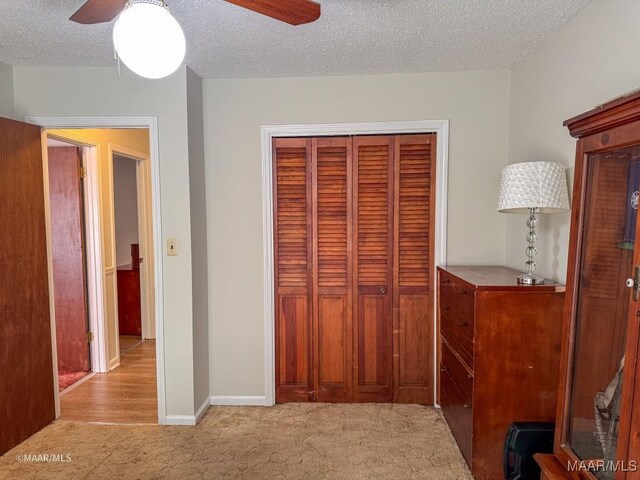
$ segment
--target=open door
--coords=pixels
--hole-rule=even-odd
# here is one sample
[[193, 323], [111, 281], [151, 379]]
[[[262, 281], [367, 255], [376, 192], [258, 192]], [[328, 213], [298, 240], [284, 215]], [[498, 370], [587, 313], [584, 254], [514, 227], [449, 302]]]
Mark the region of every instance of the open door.
[[88, 332], [88, 317], [86, 289], [83, 192], [82, 187], [82, 161], [80, 148], [75, 146], [49, 146], [48, 151], [48, 160], [53, 268], [55, 315], [58, 373], [63, 377], [90, 370]]
[[47, 250], [44, 182], [41, 137], [41, 128], [0, 117], [0, 244], [2, 248], [0, 261], [0, 456], [54, 420], [55, 412]]

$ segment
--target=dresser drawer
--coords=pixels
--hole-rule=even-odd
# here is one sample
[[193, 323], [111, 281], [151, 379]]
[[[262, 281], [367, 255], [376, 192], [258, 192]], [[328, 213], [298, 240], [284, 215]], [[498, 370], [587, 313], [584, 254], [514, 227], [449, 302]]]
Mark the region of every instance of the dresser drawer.
[[447, 371], [441, 371], [440, 380], [440, 402], [444, 416], [461, 451], [468, 465], [471, 466], [472, 441], [472, 428], [473, 424], [472, 415], [472, 409], [470, 403], [468, 403], [463, 394]]
[[459, 317], [455, 317], [441, 313], [440, 317], [441, 335], [446, 339], [449, 344], [460, 356], [472, 370], [474, 367], [474, 346], [473, 323]]
[[446, 338], [452, 348], [457, 351], [466, 363], [473, 369], [474, 339], [474, 290], [456, 277], [444, 271], [440, 271], [439, 296], [439, 312], [441, 331], [442, 335]]
[[464, 395], [468, 404], [472, 404], [473, 396], [473, 377], [444, 339], [443, 338], [441, 351], [442, 355], [441, 364], [441, 369], [448, 373]]
[[474, 290], [470, 288], [463, 282], [454, 276], [442, 271], [440, 273], [439, 301], [441, 306], [441, 313], [466, 318], [473, 322], [474, 314]]

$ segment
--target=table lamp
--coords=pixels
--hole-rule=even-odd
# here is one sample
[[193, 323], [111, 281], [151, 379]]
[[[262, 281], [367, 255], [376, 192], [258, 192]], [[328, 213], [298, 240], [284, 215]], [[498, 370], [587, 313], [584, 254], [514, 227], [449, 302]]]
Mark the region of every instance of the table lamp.
[[559, 164], [552, 162], [528, 162], [509, 165], [503, 169], [498, 204], [498, 211], [503, 213], [526, 214], [530, 215], [525, 224], [529, 230], [526, 236], [528, 244], [525, 251], [528, 259], [525, 263], [526, 272], [517, 277], [518, 284], [529, 285], [539, 285], [544, 283], [544, 278], [535, 274], [536, 265], [534, 258], [538, 252], [534, 244], [538, 239], [536, 228], [538, 224], [537, 214], [565, 212], [569, 210], [569, 203], [565, 168]]

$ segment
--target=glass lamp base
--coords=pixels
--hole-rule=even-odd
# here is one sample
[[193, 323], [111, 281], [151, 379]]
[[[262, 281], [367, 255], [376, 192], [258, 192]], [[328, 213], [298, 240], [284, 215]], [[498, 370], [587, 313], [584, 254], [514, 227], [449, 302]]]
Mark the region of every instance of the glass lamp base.
[[523, 273], [517, 277], [517, 283], [520, 285], [542, 285], [545, 281], [544, 277], [539, 276], [539, 275]]

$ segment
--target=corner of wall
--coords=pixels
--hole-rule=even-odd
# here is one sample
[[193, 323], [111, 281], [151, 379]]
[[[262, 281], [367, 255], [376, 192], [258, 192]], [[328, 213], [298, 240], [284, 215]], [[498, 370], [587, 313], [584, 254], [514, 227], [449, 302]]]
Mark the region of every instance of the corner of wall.
[[0, 62], [0, 116], [15, 119], [15, 108], [14, 79], [14, 72], [12, 66]]
[[190, 202], [191, 224], [193, 327], [194, 397], [194, 409], [200, 416], [206, 410], [204, 406], [209, 404], [209, 341], [208, 268], [205, 176], [203, 94], [203, 81], [190, 67], [186, 67], [188, 138]]

